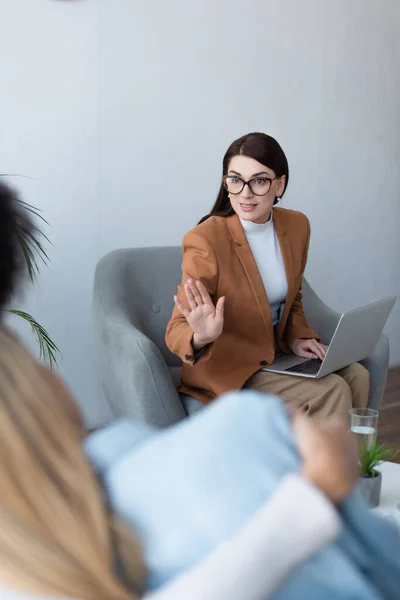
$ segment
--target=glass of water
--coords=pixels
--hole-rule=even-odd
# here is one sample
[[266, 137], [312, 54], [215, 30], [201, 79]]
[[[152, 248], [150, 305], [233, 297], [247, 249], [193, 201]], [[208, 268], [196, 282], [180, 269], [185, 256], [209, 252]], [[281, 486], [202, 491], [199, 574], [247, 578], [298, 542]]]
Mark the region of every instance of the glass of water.
[[379, 414], [377, 410], [366, 408], [354, 408], [349, 411], [349, 428], [352, 433], [358, 437], [359, 441], [359, 448], [362, 449], [362, 441], [364, 441], [366, 450], [370, 448], [373, 440], [377, 434]]

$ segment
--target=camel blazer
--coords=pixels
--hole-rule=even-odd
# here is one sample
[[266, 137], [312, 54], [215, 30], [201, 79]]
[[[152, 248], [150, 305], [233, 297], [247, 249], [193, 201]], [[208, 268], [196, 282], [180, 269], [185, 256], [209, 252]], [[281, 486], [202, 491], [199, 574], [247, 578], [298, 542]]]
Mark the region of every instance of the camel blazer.
[[[275, 340], [283, 352], [290, 353], [288, 345], [297, 338], [319, 338], [316, 332], [309, 328], [303, 310], [301, 290], [302, 277], [306, 265], [310, 234], [309, 220], [302, 213], [280, 208], [273, 208], [274, 224], [281, 248], [287, 277], [288, 292], [279, 323], [273, 328], [270, 306], [264, 286], [240, 220], [236, 214], [228, 217], [213, 216], [187, 233], [183, 240], [182, 283], [190, 278], [201, 280], [215, 303], [220, 296], [225, 296], [224, 325], [223, 332], [214, 343], [208, 345], [197, 359], [191, 344], [193, 333], [185, 318], [175, 306], [166, 331], [166, 344], [171, 351], [183, 360], [180, 391], [196, 397], [206, 404], [224, 392], [235, 389], [240, 389], [251, 376], [262, 367], [272, 363], [275, 356]], [[189, 306], [181, 283], [178, 287], [178, 295], [183, 304]]]

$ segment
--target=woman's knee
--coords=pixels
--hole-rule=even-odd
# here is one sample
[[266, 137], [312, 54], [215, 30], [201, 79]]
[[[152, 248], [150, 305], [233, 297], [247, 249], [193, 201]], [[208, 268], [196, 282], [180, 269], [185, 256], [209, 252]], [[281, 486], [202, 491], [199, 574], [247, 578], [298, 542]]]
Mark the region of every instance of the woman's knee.
[[348, 371], [349, 375], [355, 380], [356, 380], [359, 385], [369, 386], [370, 378], [370, 374], [368, 370], [364, 366], [359, 363], [354, 363], [348, 366]]
[[338, 374], [331, 374], [323, 378], [314, 380], [315, 384], [314, 393], [310, 393], [307, 403], [302, 408], [312, 416], [321, 419], [329, 418], [333, 416], [337, 416], [345, 418], [352, 406], [352, 394], [349, 386]]
[[350, 387], [348, 383], [340, 376], [336, 374], [332, 374], [328, 377], [330, 377], [332, 389], [332, 395], [335, 399], [336, 411], [334, 411], [343, 415], [347, 415], [349, 410], [352, 408], [352, 392]]
[[370, 375], [368, 370], [364, 366], [359, 363], [355, 363], [346, 368], [346, 379], [352, 391], [353, 401], [353, 406], [359, 408], [366, 407], [368, 404], [370, 385]]

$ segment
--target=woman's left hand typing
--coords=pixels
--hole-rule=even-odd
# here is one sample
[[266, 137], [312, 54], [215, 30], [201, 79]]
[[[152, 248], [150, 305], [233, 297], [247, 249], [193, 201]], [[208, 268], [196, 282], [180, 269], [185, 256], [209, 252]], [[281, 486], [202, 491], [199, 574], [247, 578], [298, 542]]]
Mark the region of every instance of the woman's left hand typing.
[[300, 357], [314, 359], [318, 358], [323, 361], [329, 347], [313, 339], [297, 339], [289, 345], [291, 349], [294, 354]]

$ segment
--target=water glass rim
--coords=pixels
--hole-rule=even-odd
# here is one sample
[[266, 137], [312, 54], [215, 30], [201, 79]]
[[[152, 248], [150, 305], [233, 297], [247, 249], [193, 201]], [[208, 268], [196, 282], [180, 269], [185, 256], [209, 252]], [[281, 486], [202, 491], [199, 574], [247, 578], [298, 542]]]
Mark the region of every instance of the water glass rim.
[[366, 417], [374, 417], [379, 415], [379, 411], [375, 409], [367, 408], [353, 408], [349, 410], [349, 416]]

